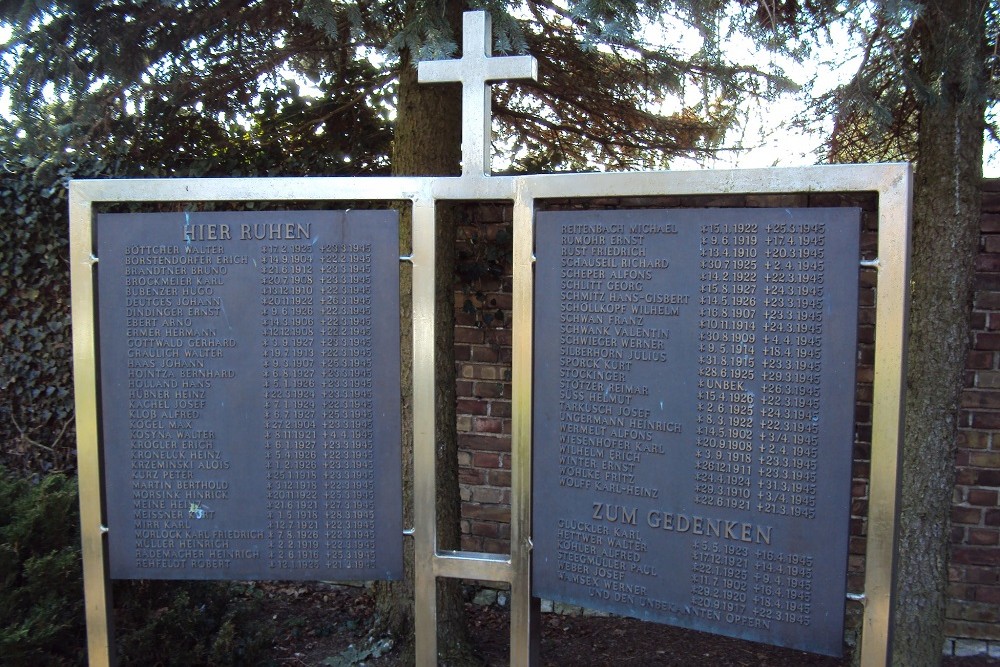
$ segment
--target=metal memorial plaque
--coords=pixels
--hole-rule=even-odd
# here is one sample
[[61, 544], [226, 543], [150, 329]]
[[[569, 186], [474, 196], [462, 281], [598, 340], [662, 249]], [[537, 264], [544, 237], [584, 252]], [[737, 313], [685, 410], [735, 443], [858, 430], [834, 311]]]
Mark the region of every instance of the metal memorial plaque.
[[654, 621], [838, 656], [842, 646], [853, 440], [860, 210], [811, 208], [585, 211], [537, 213], [535, 246], [533, 595]]
[[389, 211], [258, 212], [117, 214], [97, 216], [100, 404], [111, 577], [169, 579], [393, 579], [402, 576], [398, 250], [398, 215]]

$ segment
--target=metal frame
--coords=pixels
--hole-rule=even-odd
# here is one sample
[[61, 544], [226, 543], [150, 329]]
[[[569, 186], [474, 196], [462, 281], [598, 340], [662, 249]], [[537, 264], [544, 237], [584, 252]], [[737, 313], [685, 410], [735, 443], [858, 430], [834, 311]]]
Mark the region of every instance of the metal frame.
[[[874, 192], [878, 195], [878, 259], [868, 263], [878, 269], [873, 426], [862, 665], [889, 665], [895, 562], [899, 456], [902, 435], [912, 174], [909, 165], [887, 164], [749, 170], [607, 174], [567, 174], [509, 177], [467, 175], [462, 177], [197, 179], [78, 181], [70, 183], [70, 245], [75, 390], [88, 644], [91, 665], [111, 663], [110, 593], [105, 545], [98, 426], [94, 288], [93, 207], [98, 202], [167, 202], [335, 200], [411, 201], [413, 209], [413, 351], [415, 588], [417, 665], [434, 665], [437, 661], [436, 577], [448, 577], [507, 582], [511, 588], [510, 661], [513, 666], [537, 663], [537, 601], [531, 598], [531, 456], [533, 257], [533, 217], [536, 200], [548, 198], [645, 197], [649, 196]], [[512, 500], [511, 505], [511, 555], [439, 550], [436, 542], [435, 487], [434, 335], [435, 227], [436, 201], [513, 201], [514, 211]]]

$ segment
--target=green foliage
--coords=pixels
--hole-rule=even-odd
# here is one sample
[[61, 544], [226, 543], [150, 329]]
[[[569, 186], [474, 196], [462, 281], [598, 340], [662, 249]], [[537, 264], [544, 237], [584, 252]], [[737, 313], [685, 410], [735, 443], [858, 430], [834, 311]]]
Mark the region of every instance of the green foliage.
[[254, 617], [252, 598], [242, 594], [239, 585], [212, 582], [118, 581], [114, 590], [114, 597], [122, 602], [116, 604], [117, 651], [120, 664], [146, 667], [151, 665], [192, 666], [203, 665], [215, 667], [264, 664], [273, 638], [273, 630], [261, 620]]
[[497, 300], [488, 293], [502, 291], [502, 280], [512, 274], [512, 237], [509, 224], [493, 225], [471, 232], [459, 247], [456, 265], [456, 285], [462, 289], [464, 297], [463, 312], [473, 315], [478, 326], [484, 328], [504, 326], [507, 322], [504, 310], [497, 305]]
[[[0, 145], [9, 154], [72, 151], [128, 166], [128, 172], [146, 175], [366, 174], [387, 172], [397, 73], [401, 62], [454, 56], [460, 40], [448, 22], [445, 0], [422, 2], [283, 0], [256, 3], [234, 0], [79, 2], [50, 0], [0, 3], [0, 16], [14, 29], [10, 41], [0, 45], [0, 85], [9, 90], [14, 121], [0, 124]], [[710, 153], [739, 118], [742, 98], [774, 95], [790, 85], [780, 72], [732, 60], [710, 29], [732, 4], [700, 0], [670, 3], [659, 0], [574, 0], [568, 3], [487, 1], [470, 5], [487, 9], [493, 18], [497, 53], [529, 51], [539, 60], [540, 82], [498, 86], [494, 108], [500, 130], [497, 145], [519, 172], [543, 162], [564, 169], [580, 169], [597, 163], [608, 169], [667, 166], [674, 156]], [[646, 35], [676, 30], [678, 25], [698, 28], [707, 46], [691, 54], [649, 42]], [[733, 24], [771, 49], [782, 44], [749, 20]], [[663, 111], [664, 101], [680, 99], [683, 109]], [[691, 91], [711, 92], [691, 102]], [[757, 4], [748, 2], [742, 13], [750, 15]]]
[[76, 481], [63, 475], [49, 475], [39, 484], [14, 478], [0, 466], [0, 654], [7, 665], [56, 665], [83, 664], [85, 636], [84, 632], [81, 563], [79, 542]]
[[96, 175], [102, 170], [94, 163], [68, 164], [6, 161], [0, 164], [0, 273], [5, 277], [0, 283], [0, 396], [0, 463], [26, 473], [75, 470], [71, 364], [70, 302], [68, 260], [68, 212], [66, 183], [69, 178]]

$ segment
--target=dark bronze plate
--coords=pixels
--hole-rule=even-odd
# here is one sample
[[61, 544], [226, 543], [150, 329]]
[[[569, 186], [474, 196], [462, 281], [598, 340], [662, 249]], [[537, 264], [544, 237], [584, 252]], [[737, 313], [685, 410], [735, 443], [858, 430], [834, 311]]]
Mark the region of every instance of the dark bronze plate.
[[860, 212], [856, 209], [725, 209], [544, 212], [537, 214], [534, 355], [533, 592], [536, 596], [659, 622], [839, 656], [842, 646], [853, 442]]
[[133, 214], [98, 215], [96, 225], [102, 444], [111, 575], [116, 578], [165, 579], [393, 579], [402, 575], [398, 249], [398, 215], [388, 211], [313, 211]]

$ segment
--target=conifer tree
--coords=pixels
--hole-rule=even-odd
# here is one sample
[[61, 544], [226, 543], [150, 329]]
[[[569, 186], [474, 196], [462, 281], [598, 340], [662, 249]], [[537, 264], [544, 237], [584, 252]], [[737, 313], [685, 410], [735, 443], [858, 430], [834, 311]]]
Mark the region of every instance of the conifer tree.
[[[818, 116], [835, 119], [828, 145], [830, 161], [845, 162], [908, 160], [915, 164], [910, 329], [900, 512], [899, 553], [893, 665], [937, 665], [942, 652], [948, 579], [949, 524], [956, 465], [955, 453], [960, 395], [963, 386], [980, 219], [980, 192], [985, 134], [997, 136], [987, 112], [998, 100], [997, 37], [1000, 24], [1000, 4], [993, 0], [926, 0], [904, 3], [881, 1], [847, 3], [829, 14], [811, 17], [822, 27], [840, 23], [862, 47], [862, 60], [850, 82], [814, 101]], [[804, 17], [794, 11], [775, 33], [794, 30]]]

